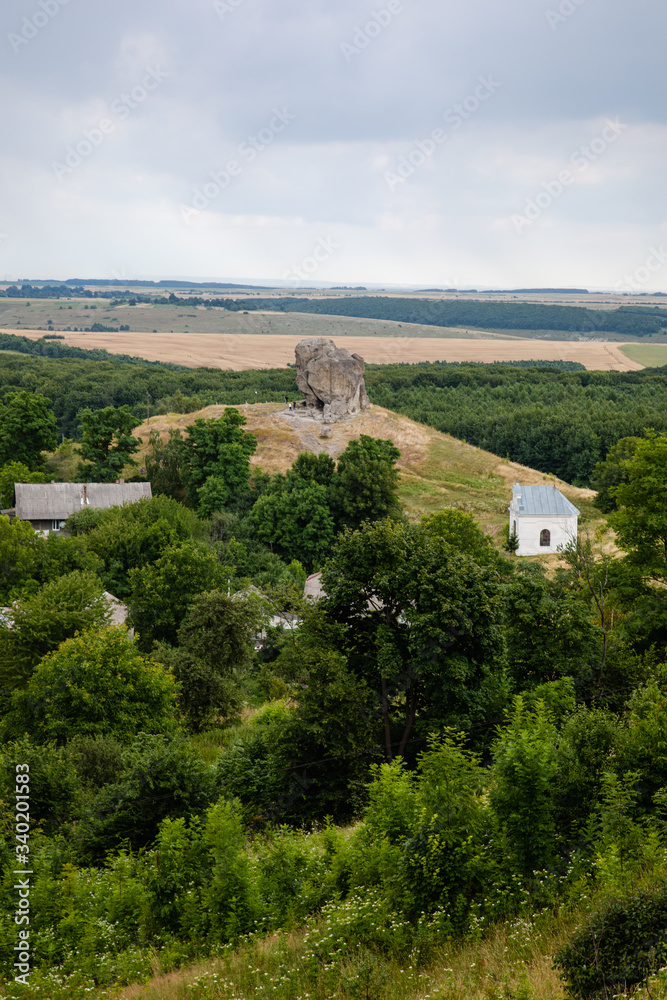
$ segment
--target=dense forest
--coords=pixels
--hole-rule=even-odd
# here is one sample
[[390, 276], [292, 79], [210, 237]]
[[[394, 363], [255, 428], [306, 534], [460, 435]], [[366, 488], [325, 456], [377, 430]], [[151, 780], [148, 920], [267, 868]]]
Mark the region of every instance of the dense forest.
[[[598, 467], [618, 547], [613, 554], [584, 533], [556, 565], [518, 559], [492, 542], [467, 513], [449, 508], [410, 523], [397, 500], [399, 451], [392, 442], [360, 435], [337, 457], [302, 452], [286, 474], [269, 475], [249, 466], [257, 444], [239, 411], [229, 407], [219, 419], [200, 419], [164, 441], [154, 432], [145, 463], [154, 498], [106, 510], [83, 508], [68, 519], [65, 535], [38, 536], [27, 523], [0, 515], [0, 952], [7, 996], [64, 1000], [110, 997], [116, 987], [215, 956], [225, 959], [225, 975], [203, 973], [181, 995], [200, 1000], [327, 998], [389, 1000], [422, 997], [458, 949], [477, 949], [501, 933], [511, 960], [504, 982], [478, 970], [479, 993], [441, 989], [438, 995], [544, 1000], [527, 977], [526, 955], [546, 927], [561, 928], [549, 947], [569, 997], [590, 998], [623, 992], [657, 974], [667, 958], [666, 828], [667, 566], [667, 435], [644, 432]], [[11, 502], [14, 481], [44, 478], [46, 455], [56, 445], [56, 417], [44, 395], [24, 389], [3, 392], [0, 420], [0, 488]], [[79, 477], [110, 483], [135, 460], [137, 419], [129, 404], [80, 410]], [[306, 573], [322, 569], [322, 599], [304, 598]], [[507, 372], [442, 368], [442, 375], [504, 379]], [[112, 626], [106, 592], [123, 601], [130, 618]], [[78, 371], [83, 361], [36, 359], [28, 363]], [[576, 378], [578, 374], [522, 369], [524, 378]], [[153, 368], [118, 365], [119, 371], [155, 375]]]
[[667, 326], [667, 311], [659, 307], [625, 306], [607, 310], [599, 310], [583, 307], [520, 302], [488, 301], [455, 299], [439, 300], [416, 299], [382, 296], [338, 298], [253, 298], [232, 300], [235, 304], [225, 303], [226, 308], [268, 310], [336, 315], [448, 327], [469, 327], [496, 330], [525, 330], [588, 333], [612, 333], [638, 337], [662, 332]]
[[[623, 373], [587, 372], [574, 363], [523, 362], [491, 365], [432, 363], [366, 366], [366, 384], [372, 401], [500, 455], [579, 485], [589, 485], [596, 464], [604, 459], [618, 439], [640, 435], [646, 427], [667, 430], [667, 372], [661, 368]], [[38, 353], [49, 352], [48, 357], [0, 354], [0, 400], [4, 394], [23, 389], [39, 392], [51, 400], [59, 435], [75, 439], [80, 435], [78, 414], [81, 409], [129, 406], [136, 417], [146, 416], [147, 398], [151, 413], [191, 412], [214, 403], [239, 405], [256, 400], [278, 402], [295, 393], [294, 368], [237, 372], [214, 369], [183, 369], [106, 355], [105, 360], [90, 360], [99, 353], [64, 347], [57, 341], [31, 341], [7, 336], [7, 341], [24, 341]]]

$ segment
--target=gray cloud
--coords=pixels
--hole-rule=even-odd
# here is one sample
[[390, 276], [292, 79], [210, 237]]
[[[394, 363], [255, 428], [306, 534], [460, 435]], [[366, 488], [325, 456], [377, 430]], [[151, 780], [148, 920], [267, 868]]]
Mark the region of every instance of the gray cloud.
[[[317, 271], [322, 280], [450, 283], [611, 285], [634, 258], [643, 259], [666, 225], [661, 163], [667, 142], [663, 48], [667, 11], [658, 0], [527, 0], [442, 3], [437, 0], [272, 0], [174, 0], [103, 3], [98, 0], [19, 0], [0, 11], [0, 43], [5, 45], [0, 78], [6, 96], [0, 114], [3, 137], [0, 270], [8, 275], [133, 274], [276, 278], [310, 252], [317, 239], [336, 236], [341, 247]], [[617, 118], [629, 127], [519, 234], [511, 221], [570, 165], [572, 156], [600, 136], [606, 120]], [[203, 203], [196, 195], [224, 174], [231, 160], [241, 167], [199, 213], [185, 222], [183, 209]], [[295, 117], [263, 143], [276, 111]], [[490, 97], [474, 102], [480, 78], [498, 82]], [[392, 186], [386, 180], [405, 160], [405, 176]], [[657, 272], [654, 287], [667, 287], [665, 276]], [[256, 156], [239, 151], [255, 141]]]

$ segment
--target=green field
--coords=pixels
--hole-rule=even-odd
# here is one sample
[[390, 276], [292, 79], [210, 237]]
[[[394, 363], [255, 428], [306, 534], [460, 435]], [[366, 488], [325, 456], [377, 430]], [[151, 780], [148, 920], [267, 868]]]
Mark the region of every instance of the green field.
[[627, 344], [620, 349], [629, 359], [646, 367], [658, 367], [667, 365], [667, 344], [662, 344], [654, 343], [652, 344]]

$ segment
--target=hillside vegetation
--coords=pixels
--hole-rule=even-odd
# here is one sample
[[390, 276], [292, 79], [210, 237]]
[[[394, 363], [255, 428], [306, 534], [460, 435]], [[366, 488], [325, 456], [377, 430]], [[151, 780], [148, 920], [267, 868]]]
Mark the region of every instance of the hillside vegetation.
[[[286, 473], [303, 450], [326, 454], [336, 459], [350, 441], [362, 434], [391, 439], [401, 452], [396, 464], [400, 472], [398, 494], [408, 514], [414, 518], [449, 506], [471, 513], [490, 535], [497, 535], [505, 529], [512, 484], [518, 482], [534, 485], [553, 483], [595, 524], [603, 517], [592, 504], [593, 490], [573, 487], [560, 479], [507, 460], [374, 404], [358, 418], [340, 422], [330, 428], [331, 436], [323, 440], [320, 424], [288, 413], [284, 405], [267, 403], [240, 407], [249, 429], [257, 439], [258, 446], [250, 464], [270, 473]], [[210, 406], [187, 415], [174, 414], [158, 416], [139, 425], [133, 433], [145, 443], [139, 458], [144, 457], [150, 432], [158, 430], [163, 440], [168, 440], [169, 430], [187, 427], [197, 419], [218, 417], [225, 411], [223, 406]]]
[[[102, 510], [83, 504], [67, 519], [65, 534], [38, 534], [24, 521], [0, 518], [0, 994], [37, 999], [352, 1000], [601, 1000], [642, 987], [656, 994], [667, 957], [667, 589], [667, 434], [648, 428], [616, 440], [592, 470], [599, 493], [560, 484], [584, 514], [578, 541], [547, 557], [517, 559], [505, 512], [512, 481], [549, 483], [549, 473], [524, 468], [409, 417], [382, 405], [329, 427], [271, 401], [210, 403], [183, 389], [247, 394], [251, 377], [64, 358], [32, 358], [0, 363], [0, 491], [4, 510], [15, 503], [15, 482], [45, 483], [57, 470], [85, 482], [150, 481], [153, 498]], [[543, 412], [531, 442], [548, 470], [557, 459], [574, 463], [583, 443], [563, 417], [571, 400], [604, 412], [615, 400], [623, 420], [658, 410], [665, 373], [648, 371], [609, 378], [587, 372], [496, 366], [400, 366], [369, 370], [370, 390], [421, 406], [445, 399], [447, 416], [489, 413], [495, 425]], [[77, 439], [57, 442], [58, 418], [37, 379], [48, 380], [56, 401], [72, 410]], [[152, 379], [163, 411], [142, 423], [139, 389]], [[307, 575], [321, 571], [321, 599], [303, 597]], [[123, 390], [137, 394], [122, 405], [99, 405], [100, 396]], [[256, 395], [275, 393], [284, 372], [268, 372]], [[112, 625], [109, 593], [127, 609], [126, 622]]]

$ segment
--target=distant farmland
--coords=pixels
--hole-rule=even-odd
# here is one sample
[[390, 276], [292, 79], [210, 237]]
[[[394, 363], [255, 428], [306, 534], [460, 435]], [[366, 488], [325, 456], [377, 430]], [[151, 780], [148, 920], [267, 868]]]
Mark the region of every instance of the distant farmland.
[[[383, 364], [440, 360], [481, 362], [531, 360], [559, 360], [579, 362], [589, 369], [626, 371], [642, 369], [643, 364], [623, 354], [618, 343], [495, 338], [360, 336], [340, 332], [342, 324], [356, 329], [348, 320], [332, 322], [332, 318], [303, 316], [298, 330], [291, 334], [143, 333], [133, 331], [105, 333], [61, 332], [64, 344], [90, 349], [102, 348], [112, 353], [125, 354], [192, 367], [207, 367], [236, 370], [283, 367], [294, 361], [294, 346], [305, 336], [333, 336], [341, 346], [361, 355], [368, 363]], [[5, 330], [36, 339], [44, 335], [43, 331]], [[289, 318], [293, 323], [296, 318], [293, 313]]]

